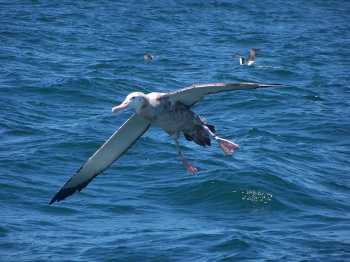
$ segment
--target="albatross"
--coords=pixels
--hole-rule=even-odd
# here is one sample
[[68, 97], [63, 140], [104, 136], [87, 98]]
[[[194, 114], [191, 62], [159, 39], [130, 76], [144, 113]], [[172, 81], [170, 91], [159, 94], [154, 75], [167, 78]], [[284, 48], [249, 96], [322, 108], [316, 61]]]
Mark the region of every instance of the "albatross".
[[211, 145], [211, 138], [216, 141], [226, 156], [232, 154], [239, 145], [227, 139], [218, 136], [214, 126], [205, 122], [202, 118], [192, 111], [191, 107], [201, 100], [206, 95], [235, 90], [265, 88], [282, 86], [279, 84], [269, 84], [249, 82], [242, 82], [240, 83], [221, 83], [195, 84], [189, 87], [167, 93], [154, 92], [146, 94], [139, 92], [134, 92], [129, 94], [122, 103], [112, 108], [112, 112], [116, 113], [127, 108], [133, 109], [134, 113], [81, 167], [64, 185], [54, 196], [48, 204], [51, 204], [62, 200], [86, 187], [93, 179], [104, 171], [115, 161], [119, 158], [148, 130], [151, 125], [158, 125], [174, 140], [178, 156], [184, 166], [190, 173], [194, 174], [198, 171], [185, 157], [180, 147], [179, 140], [181, 133], [188, 140], [193, 142], [203, 147]]
[[249, 65], [247, 66], [253, 65], [255, 61], [256, 51], [260, 50], [258, 49], [253, 48], [249, 49], [249, 52], [247, 58], [245, 58], [238, 54], [235, 54], [234, 56], [239, 58], [240, 64], [241, 65]]

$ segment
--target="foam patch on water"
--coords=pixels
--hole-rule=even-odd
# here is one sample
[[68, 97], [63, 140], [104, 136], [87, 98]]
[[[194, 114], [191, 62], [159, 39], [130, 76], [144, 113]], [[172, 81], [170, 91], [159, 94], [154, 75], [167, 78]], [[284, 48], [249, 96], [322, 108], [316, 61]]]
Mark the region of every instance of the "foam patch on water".
[[273, 195], [269, 193], [268, 193], [252, 190], [241, 191], [242, 198], [241, 199], [245, 201], [249, 201], [251, 202], [267, 204], [272, 201]]

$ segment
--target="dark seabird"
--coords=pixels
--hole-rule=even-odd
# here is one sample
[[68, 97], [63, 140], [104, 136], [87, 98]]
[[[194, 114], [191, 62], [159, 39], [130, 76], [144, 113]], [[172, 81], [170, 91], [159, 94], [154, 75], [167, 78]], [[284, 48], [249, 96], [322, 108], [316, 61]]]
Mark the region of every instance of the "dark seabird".
[[238, 54], [235, 55], [235, 57], [238, 57], [240, 61], [240, 65], [248, 65], [248, 66], [252, 65], [255, 61], [256, 51], [260, 50], [259, 49], [251, 48], [249, 51], [249, 53], [247, 57], [248, 58], [245, 58], [241, 56]]
[[241, 83], [221, 83], [197, 84], [177, 91], [166, 93], [161, 93], [155, 92], [147, 94], [136, 92], [130, 93], [121, 104], [112, 108], [112, 112], [117, 112], [127, 108], [132, 108], [135, 113], [103, 144], [82, 166], [65, 184], [54, 196], [49, 204], [62, 200], [87, 186], [94, 178], [105, 170], [115, 161], [120, 157], [145, 133], [152, 124], [158, 125], [174, 139], [178, 156], [183, 164], [189, 172], [195, 174], [198, 170], [188, 162], [181, 150], [178, 139], [182, 133], [186, 139], [204, 147], [211, 145], [211, 138], [215, 140], [226, 155], [232, 154], [238, 145], [226, 139], [219, 137], [214, 126], [207, 123], [190, 108], [207, 95], [222, 92], [237, 90], [276, 87], [282, 85], [276, 84], [269, 84], [246, 82]]

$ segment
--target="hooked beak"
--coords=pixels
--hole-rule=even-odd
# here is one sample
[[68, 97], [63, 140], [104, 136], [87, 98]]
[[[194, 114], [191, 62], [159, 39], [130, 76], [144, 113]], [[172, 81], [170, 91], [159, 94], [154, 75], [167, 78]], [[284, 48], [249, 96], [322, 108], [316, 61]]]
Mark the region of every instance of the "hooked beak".
[[124, 102], [117, 106], [112, 107], [112, 113], [116, 113], [128, 107], [128, 103], [124, 101]]

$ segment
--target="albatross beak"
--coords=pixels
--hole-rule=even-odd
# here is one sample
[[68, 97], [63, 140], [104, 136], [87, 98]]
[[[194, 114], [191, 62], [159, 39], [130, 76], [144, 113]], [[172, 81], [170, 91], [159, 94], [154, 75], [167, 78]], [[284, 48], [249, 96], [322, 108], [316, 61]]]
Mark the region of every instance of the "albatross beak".
[[121, 103], [120, 105], [112, 107], [112, 113], [116, 113], [128, 107], [128, 103], [126, 102]]

